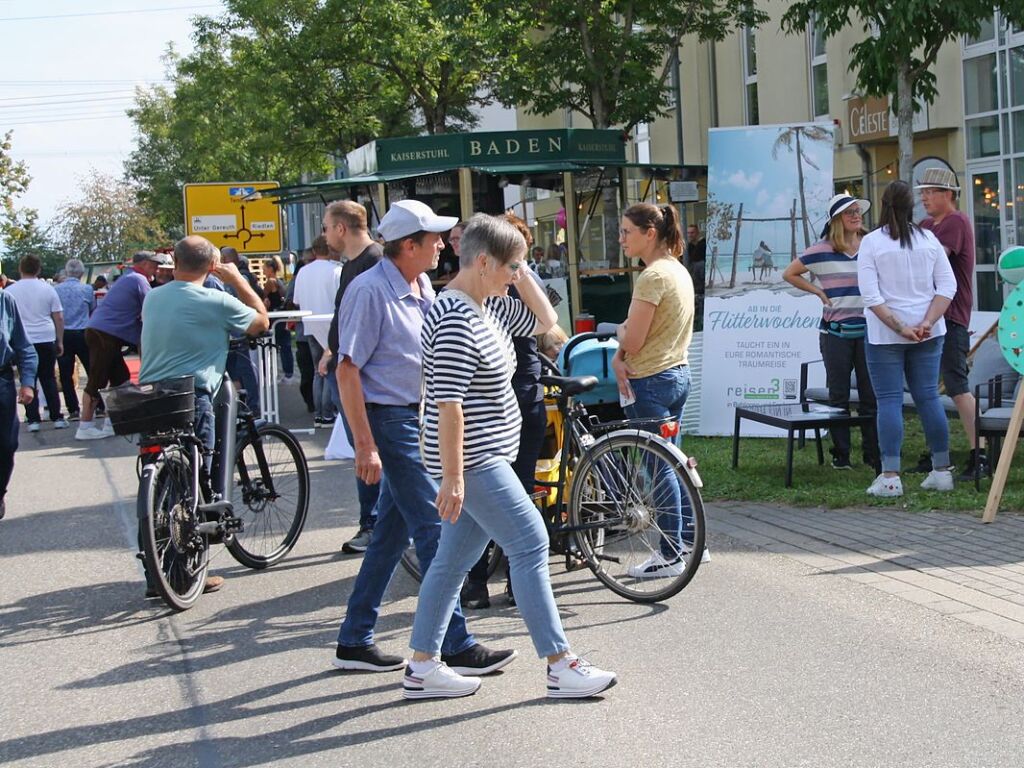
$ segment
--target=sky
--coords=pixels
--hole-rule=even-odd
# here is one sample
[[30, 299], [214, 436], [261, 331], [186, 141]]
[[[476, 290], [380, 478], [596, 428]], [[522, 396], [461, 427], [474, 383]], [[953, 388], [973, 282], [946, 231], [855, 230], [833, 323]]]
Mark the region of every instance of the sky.
[[[794, 142], [792, 151], [781, 148], [776, 159], [772, 158], [772, 146], [784, 126], [764, 126], [759, 128], [722, 129], [711, 131], [709, 145], [711, 171], [708, 182], [709, 192], [724, 201], [743, 205], [743, 218], [760, 218], [789, 217], [793, 201], [799, 198]], [[804, 165], [805, 190], [812, 241], [816, 241], [827, 215], [826, 206], [832, 195], [833, 145], [831, 141], [813, 142], [802, 139], [801, 143], [805, 153], [819, 170]], [[788, 220], [783, 222], [749, 222], [741, 226], [740, 254], [750, 254], [762, 239], [777, 253], [788, 253], [791, 246], [791, 226]], [[798, 252], [803, 250], [803, 231], [798, 221]], [[722, 244], [722, 253], [732, 253], [731, 240]]]
[[25, 162], [32, 177], [28, 193], [19, 199], [18, 205], [37, 209], [43, 222], [49, 222], [62, 201], [77, 198], [78, 181], [93, 169], [120, 177], [124, 161], [134, 148], [134, 128], [124, 111], [131, 106], [135, 87], [164, 82], [165, 72], [161, 59], [170, 42], [180, 54], [190, 52], [191, 19], [198, 15], [217, 15], [222, 8], [217, 0], [104, 0], [88, 3], [77, 0], [0, 0], [0, 135], [14, 130], [12, 156]]

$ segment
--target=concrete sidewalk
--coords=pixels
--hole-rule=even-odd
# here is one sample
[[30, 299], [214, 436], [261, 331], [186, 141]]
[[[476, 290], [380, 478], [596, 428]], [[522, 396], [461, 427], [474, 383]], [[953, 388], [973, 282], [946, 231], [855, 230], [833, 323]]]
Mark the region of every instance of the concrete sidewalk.
[[780, 554], [825, 573], [855, 581], [1019, 642], [1024, 640], [1024, 516], [1003, 513], [990, 525], [981, 524], [980, 518], [963, 512], [914, 513], [888, 509], [826, 510], [815, 508], [789, 508], [738, 502], [708, 504], [710, 534], [723, 534], [743, 544]]

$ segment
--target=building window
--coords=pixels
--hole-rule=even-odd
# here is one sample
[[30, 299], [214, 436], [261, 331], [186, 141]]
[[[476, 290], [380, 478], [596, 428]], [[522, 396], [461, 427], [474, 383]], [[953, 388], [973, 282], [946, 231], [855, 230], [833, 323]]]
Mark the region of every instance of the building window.
[[640, 164], [650, 164], [651, 160], [650, 141], [650, 127], [648, 123], [644, 122], [637, 124], [635, 128], [635, 138], [636, 162]]
[[826, 55], [826, 38], [819, 20], [815, 17], [810, 29], [810, 73], [812, 118], [825, 117], [829, 116], [827, 64]]
[[746, 121], [747, 125], [759, 125], [759, 117], [757, 82], [756, 33], [754, 29], [744, 27], [743, 32], [743, 44], [742, 48]]

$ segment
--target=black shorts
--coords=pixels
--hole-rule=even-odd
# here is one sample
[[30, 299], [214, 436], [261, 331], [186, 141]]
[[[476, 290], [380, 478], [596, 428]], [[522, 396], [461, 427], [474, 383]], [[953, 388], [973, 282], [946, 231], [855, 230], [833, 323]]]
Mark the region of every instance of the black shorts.
[[130, 373], [121, 350], [125, 343], [119, 338], [93, 328], [86, 328], [85, 333], [85, 340], [89, 350], [90, 364], [85, 392], [94, 398], [99, 398], [99, 390], [108, 386], [117, 386], [129, 380]]
[[969, 331], [965, 326], [946, 320], [946, 329], [940, 365], [941, 373], [946, 395], [953, 397], [969, 392], [967, 355], [969, 351]]

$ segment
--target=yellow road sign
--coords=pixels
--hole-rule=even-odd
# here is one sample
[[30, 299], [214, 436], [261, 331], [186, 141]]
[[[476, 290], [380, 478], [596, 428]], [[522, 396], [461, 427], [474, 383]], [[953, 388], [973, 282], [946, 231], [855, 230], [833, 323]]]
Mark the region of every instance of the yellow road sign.
[[184, 185], [184, 204], [186, 233], [204, 236], [218, 247], [231, 246], [243, 254], [279, 253], [283, 250], [281, 208], [269, 199], [245, 199], [258, 191], [279, 187], [277, 182], [233, 182], [229, 183], [194, 183]]

